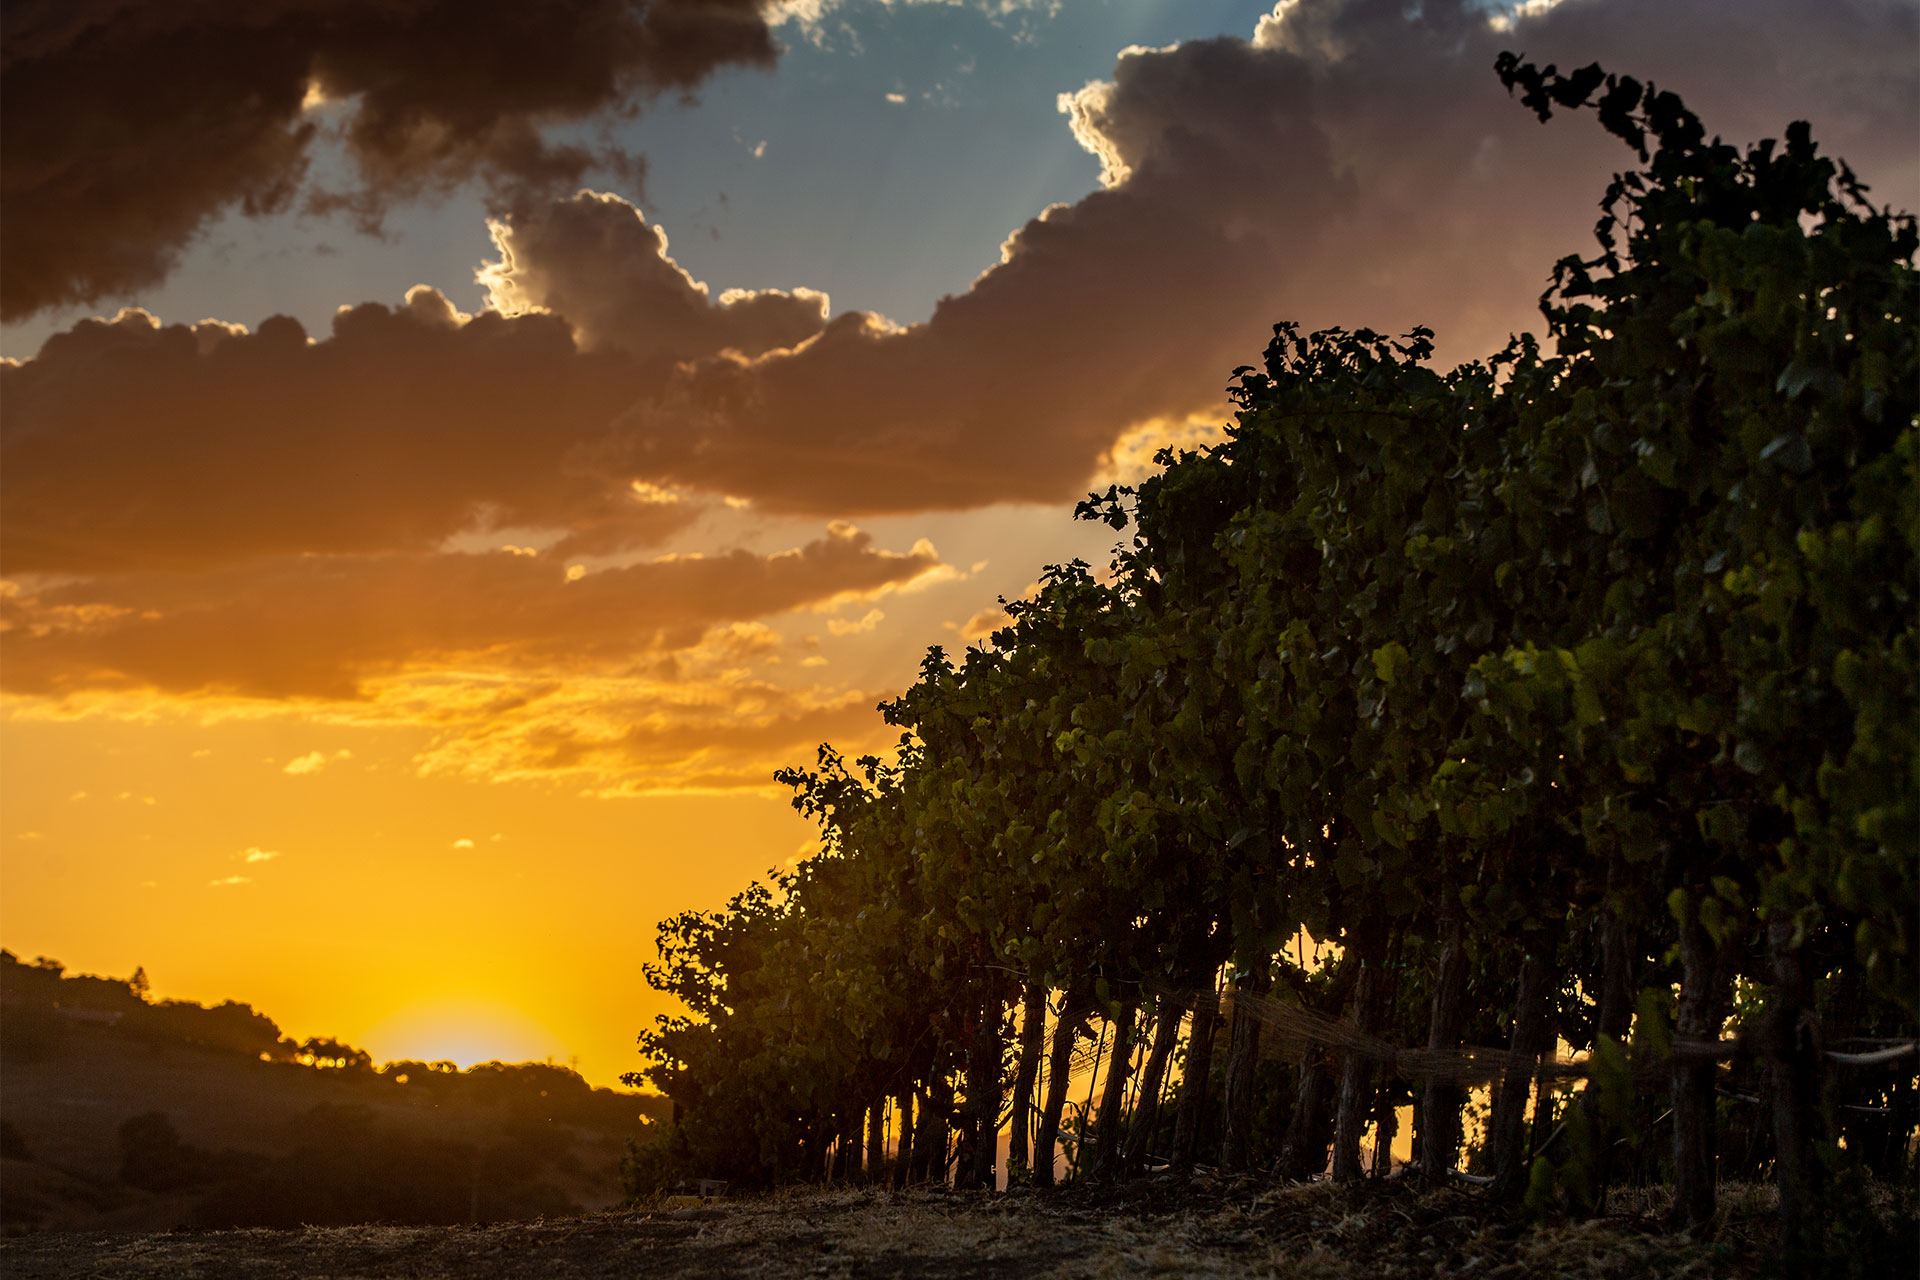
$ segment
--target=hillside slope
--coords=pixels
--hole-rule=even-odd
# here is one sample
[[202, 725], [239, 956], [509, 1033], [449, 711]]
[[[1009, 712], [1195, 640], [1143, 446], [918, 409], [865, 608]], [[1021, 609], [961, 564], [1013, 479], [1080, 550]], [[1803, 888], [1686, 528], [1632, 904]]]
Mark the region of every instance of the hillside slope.
[[[642, 1112], [659, 1101], [588, 1088], [565, 1069], [542, 1066], [479, 1068], [461, 1075], [321, 1069], [292, 1062], [265, 1062], [218, 1050], [131, 1037], [113, 1026], [67, 1024], [49, 1052], [6, 1062], [0, 1082], [0, 1117], [8, 1125], [9, 1155], [0, 1169], [0, 1221], [9, 1235], [38, 1230], [163, 1230], [184, 1225], [270, 1225], [377, 1220], [431, 1223], [498, 1220], [606, 1207], [622, 1198], [617, 1163], [629, 1139], [646, 1133]], [[133, 1134], [123, 1131], [135, 1117], [157, 1117]], [[551, 1074], [553, 1090], [536, 1088]]]

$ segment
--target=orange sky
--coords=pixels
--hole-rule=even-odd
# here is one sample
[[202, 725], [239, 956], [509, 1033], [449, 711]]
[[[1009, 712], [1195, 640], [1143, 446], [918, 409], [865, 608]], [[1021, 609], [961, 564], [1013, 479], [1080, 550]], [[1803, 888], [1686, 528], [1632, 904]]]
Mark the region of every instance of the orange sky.
[[[736, 795], [582, 801], [574, 784], [501, 784], [417, 777], [412, 760], [429, 736], [419, 729], [334, 729], [294, 717], [206, 725], [169, 710], [137, 729], [80, 722], [9, 726], [9, 848], [4, 879], [8, 944], [30, 955], [45, 950], [77, 967], [124, 975], [143, 963], [161, 996], [248, 999], [296, 1035], [337, 1034], [381, 1057], [579, 1057], [581, 1069], [601, 1084], [632, 1067], [631, 1036], [658, 1007], [638, 976], [651, 951], [651, 921], [670, 905], [717, 902], [748, 876], [794, 853], [805, 832], [778, 801]], [[435, 1017], [449, 1006], [486, 1011], [498, 1023], [459, 1043]], [[353, 753], [303, 777], [283, 772], [305, 749]]]
[[[963, 567], [926, 571], [911, 589], [870, 592], [729, 629], [672, 655], [679, 670], [668, 680], [619, 660], [407, 661], [369, 681], [366, 697], [338, 701], [120, 689], [55, 698], [10, 696], [1, 715], [0, 938], [21, 956], [53, 955], [74, 969], [123, 976], [144, 965], [159, 997], [248, 1000], [291, 1035], [335, 1035], [385, 1058], [569, 1059], [599, 1085], [639, 1066], [632, 1037], [666, 1007], [642, 981], [658, 920], [677, 910], [711, 906], [807, 847], [810, 832], [767, 779], [779, 765], [807, 762], [821, 738], [855, 749], [889, 741], [873, 703], [904, 685], [924, 643], [959, 643], [959, 631], [1000, 593], [1020, 593], [1039, 554], [1093, 554], [1106, 540], [1051, 509], [1010, 510], [964, 534], [950, 517], [882, 524], [927, 527], [975, 557]], [[678, 723], [636, 739], [634, 725], [665, 713]], [[563, 732], [598, 747], [555, 754]], [[502, 688], [533, 700], [515, 709]]]
[[632, 1039], [663, 1007], [641, 980], [660, 918], [720, 903], [810, 838], [768, 779], [827, 740], [852, 753], [889, 741], [873, 705], [910, 681], [926, 645], [965, 643], [1052, 561], [1104, 561], [1112, 532], [1071, 524], [1074, 499], [1220, 427], [1230, 370], [1257, 361], [1274, 322], [1435, 331], [1442, 363], [1484, 355], [1529, 327], [1554, 260], [1585, 249], [1608, 176], [1637, 161], [1584, 117], [1540, 125], [1491, 74], [1500, 49], [1656, 79], [1732, 141], [1777, 136], [1797, 117], [1899, 208], [1920, 205], [1920, 7], [1905, 0], [1585, 0], [1378, 5], [1346, 0], [963, 0], [712, 0], [659, 29], [625, 0], [410, 0], [403, 28], [387, 0], [284, 0], [264, 22], [254, 0], [148, 7], [126, 22], [118, 0], [20, 0], [0, 56], [0, 339], [0, 946], [118, 977], [144, 965], [158, 995], [251, 1002], [296, 1036], [337, 1035], [382, 1058], [572, 1058], [600, 1085], [638, 1066]]

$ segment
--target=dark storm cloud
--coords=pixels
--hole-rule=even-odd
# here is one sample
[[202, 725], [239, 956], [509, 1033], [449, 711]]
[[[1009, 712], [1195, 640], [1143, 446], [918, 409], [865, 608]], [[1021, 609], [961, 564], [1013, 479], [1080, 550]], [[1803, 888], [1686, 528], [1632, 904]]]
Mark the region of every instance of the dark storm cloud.
[[286, 208], [302, 190], [319, 125], [302, 107], [311, 91], [345, 103], [339, 132], [357, 179], [352, 189], [318, 194], [319, 207], [346, 207], [371, 223], [390, 202], [481, 178], [505, 198], [571, 187], [596, 164], [632, 166], [631, 158], [548, 141], [548, 124], [589, 119], [662, 93], [687, 90], [728, 64], [770, 64], [776, 52], [759, 0], [199, 0], [7, 0], [0, 56], [0, 205], [7, 270], [0, 279], [0, 313], [10, 318], [149, 285], [164, 277], [179, 251], [211, 216], [233, 206], [254, 214]]
[[965, 294], [942, 300], [928, 322], [898, 330], [859, 314], [841, 315], [805, 344], [751, 361], [720, 355], [682, 369], [668, 388], [641, 400], [619, 425], [633, 465], [672, 482], [738, 493], [790, 510], [893, 511], [1073, 497], [1123, 430], [1218, 407], [1226, 371], [1257, 356], [1274, 320], [1403, 331], [1419, 323], [1437, 328], [1443, 360], [1485, 355], [1538, 320], [1534, 303], [1556, 258], [1592, 248], [1589, 230], [1608, 175], [1636, 161], [1585, 116], [1542, 126], [1503, 92], [1490, 67], [1505, 47], [1569, 66], [1593, 60], [1677, 90], [1729, 139], [1776, 136], [1797, 117], [1901, 206], [1915, 205], [1920, 32], [1915, 5], [1864, 0], [1768, 0], [1675, 5], [1662, 0], [1571, 0], [1498, 31], [1481, 8], [1455, 0], [1292, 0], [1262, 22], [1253, 41], [1225, 38], [1122, 53], [1112, 83], [1091, 85], [1065, 101], [1075, 132], [1107, 169], [1107, 188], [1029, 222]]
[[289, 320], [233, 335], [217, 326], [159, 329], [143, 316], [82, 324], [0, 378], [6, 495], [0, 551], [7, 573], [126, 574], [142, 568], [212, 568], [262, 556], [424, 553], [462, 531], [519, 525], [551, 530], [562, 555], [641, 545], [686, 522], [675, 487], [748, 498], [764, 507], [831, 515], [1073, 499], [1124, 434], [1218, 410], [1227, 370], [1257, 357], [1276, 319], [1392, 330], [1431, 324], [1445, 360], [1483, 355], [1538, 319], [1533, 306], [1555, 258], [1588, 248], [1599, 190], [1634, 158], [1585, 116], [1541, 124], [1501, 89], [1490, 66], [1503, 47], [1568, 66], [1594, 59], [1677, 90], [1730, 140], [1776, 136], [1797, 117], [1898, 206], [1920, 202], [1913, 120], [1920, 114], [1919, 11], [1911, 2], [1570, 0], [1501, 32], [1460, 0], [1431, 0], [1411, 13], [1396, 0], [1296, 0], [1254, 34], [1122, 53], [1111, 80], [1068, 96], [1069, 125], [1108, 171], [1103, 189], [1028, 222], [965, 293], [941, 300], [929, 321], [902, 329], [860, 312], [824, 321], [824, 298], [805, 291], [709, 294], [669, 258], [664, 237], [623, 200], [586, 193], [526, 209], [495, 227], [502, 260], [483, 274], [496, 305], [525, 314], [461, 317], [430, 289], [395, 311], [369, 304], [343, 311], [330, 338], [310, 344]]

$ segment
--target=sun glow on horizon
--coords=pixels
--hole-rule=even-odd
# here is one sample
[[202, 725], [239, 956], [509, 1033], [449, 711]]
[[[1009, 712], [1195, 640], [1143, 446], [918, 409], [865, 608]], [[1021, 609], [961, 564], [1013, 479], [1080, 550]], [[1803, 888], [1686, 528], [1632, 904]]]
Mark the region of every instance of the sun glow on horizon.
[[418, 1005], [396, 1013], [367, 1032], [365, 1048], [377, 1062], [416, 1061], [432, 1063], [452, 1061], [462, 1069], [484, 1062], [568, 1061], [572, 1058], [560, 1036], [530, 1016], [504, 1005], [478, 999]]

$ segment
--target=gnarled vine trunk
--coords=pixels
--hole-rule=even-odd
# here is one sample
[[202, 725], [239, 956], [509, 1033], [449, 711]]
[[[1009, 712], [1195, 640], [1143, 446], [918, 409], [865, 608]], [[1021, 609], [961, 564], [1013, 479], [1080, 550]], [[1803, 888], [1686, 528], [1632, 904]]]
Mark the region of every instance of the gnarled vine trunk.
[[886, 1155], [886, 1102], [883, 1096], [871, 1105], [868, 1116], [866, 1162], [866, 1181], [883, 1184], [885, 1177]]
[[[1601, 969], [1594, 1035], [1606, 1037], [1623, 1047], [1632, 1026], [1637, 938], [1626, 913], [1624, 898], [1630, 887], [1628, 864], [1617, 849], [1610, 855], [1607, 879], [1607, 898], [1600, 917]], [[1593, 1135], [1590, 1212], [1603, 1213], [1610, 1172], [1612, 1140], [1611, 1127], [1606, 1121], [1599, 1088], [1591, 1081], [1581, 1092], [1579, 1103], [1589, 1132]]]
[[1773, 981], [1766, 1031], [1766, 1056], [1779, 1197], [1779, 1223], [1782, 1260], [1790, 1264], [1806, 1258], [1820, 1246], [1817, 1224], [1823, 1172], [1817, 1152], [1820, 1048], [1813, 1010], [1812, 992], [1792, 919], [1781, 915], [1768, 923], [1768, 945]]
[[[1231, 1170], [1244, 1169], [1251, 1155], [1253, 1116], [1253, 1078], [1259, 1055], [1260, 1024], [1249, 1002], [1236, 1000], [1231, 1021], [1232, 1026], [1225, 1086], [1225, 1122], [1221, 1156], [1222, 1167]], [[1264, 995], [1271, 985], [1270, 958], [1263, 957], [1236, 986], [1237, 990], [1258, 997]]]
[[1388, 1177], [1392, 1171], [1392, 1150], [1398, 1128], [1398, 1114], [1395, 1104], [1395, 1091], [1390, 1080], [1383, 1080], [1377, 1094], [1375, 1121], [1376, 1137], [1371, 1172], [1374, 1178]]
[[914, 1153], [913, 1182], [926, 1182], [930, 1180], [945, 1181], [949, 1122], [953, 1093], [951, 1080], [944, 1070], [939, 1070], [923, 1095]]
[[1280, 1172], [1284, 1178], [1306, 1180], [1325, 1172], [1328, 1162], [1328, 1148], [1332, 1135], [1332, 1118], [1330, 1110], [1331, 1076], [1324, 1048], [1309, 1042], [1303, 1056], [1281, 1151]]
[[[1372, 1109], [1375, 1064], [1372, 1058], [1357, 1049], [1343, 1052], [1333, 1151], [1332, 1170], [1335, 1180], [1352, 1181], [1364, 1176], [1358, 1146]], [[1380, 962], [1384, 952], [1376, 926], [1356, 948], [1361, 953], [1356, 957], [1361, 967], [1352, 999], [1353, 1023], [1362, 1036], [1376, 1037], [1385, 995], [1386, 975]]]
[[1047, 987], [1038, 981], [1028, 983], [1023, 1002], [1018, 1059], [1013, 1089], [1010, 1142], [1007, 1160], [1009, 1186], [1024, 1180], [1031, 1161], [1033, 1097], [1044, 1038], [1047, 1003]]
[[1546, 1038], [1552, 1033], [1551, 1004], [1553, 973], [1553, 938], [1534, 938], [1521, 962], [1509, 1048], [1509, 1061], [1492, 1104], [1489, 1132], [1493, 1171], [1492, 1197], [1499, 1200], [1514, 1201], [1526, 1188], [1528, 1175], [1527, 1106]]
[[1153, 1041], [1144, 1071], [1123, 1156], [1123, 1171], [1130, 1175], [1142, 1170], [1149, 1155], [1154, 1133], [1159, 1121], [1161, 1093], [1185, 1011], [1184, 1004], [1171, 994], [1160, 996]]
[[912, 1161], [915, 1144], [914, 1094], [911, 1088], [902, 1088], [895, 1099], [895, 1110], [898, 1117], [896, 1147], [892, 1173], [892, 1186], [896, 1189], [903, 1189], [908, 1184], [913, 1172]]
[[1093, 1159], [1089, 1172], [1095, 1178], [1110, 1178], [1116, 1174], [1125, 1120], [1125, 1097], [1132, 1066], [1138, 1006], [1130, 999], [1122, 1005], [1119, 1016], [1114, 1022], [1114, 1040], [1103, 1089], [1095, 1136]]
[[997, 995], [986, 995], [967, 1054], [965, 1115], [963, 1121], [963, 1151], [956, 1165], [955, 1189], [993, 1189], [999, 1113], [1001, 1105], [1001, 1068], [1000, 1003]]
[[1716, 1108], [1714, 1086], [1717, 1064], [1708, 1046], [1716, 1041], [1724, 1015], [1724, 980], [1714, 942], [1700, 919], [1699, 908], [1704, 892], [1689, 886], [1679, 933], [1682, 977], [1671, 1069], [1674, 1199], [1670, 1216], [1673, 1227], [1699, 1231], [1711, 1224], [1716, 1208]]
[[1218, 1003], [1209, 995], [1203, 994], [1193, 1013], [1171, 1148], [1172, 1169], [1177, 1173], [1188, 1173], [1193, 1167], [1201, 1124], [1205, 1115], [1214, 1039], [1218, 1025]]
[[865, 1112], [864, 1107], [842, 1116], [836, 1151], [834, 1180], [843, 1183], [857, 1182], [861, 1173], [861, 1141]]
[[[1428, 1046], [1437, 1056], [1453, 1053], [1460, 1041], [1467, 966], [1459, 904], [1449, 901], [1435, 928], [1438, 946], [1429, 1022]], [[1432, 1184], [1448, 1181], [1457, 1158], [1460, 1140], [1461, 1091], [1457, 1085], [1430, 1074], [1421, 1103], [1420, 1160], [1423, 1177]]]
[[1063, 998], [1062, 1010], [1055, 1024], [1048, 1060], [1047, 1089], [1035, 1137], [1032, 1168], [1035, 1186], [1049, 1187], [1054, 1184], [1055, 1154], [1070, 1078], [1072, 1052], [1087, 1005], [1084, 993], [1070, 990]]

